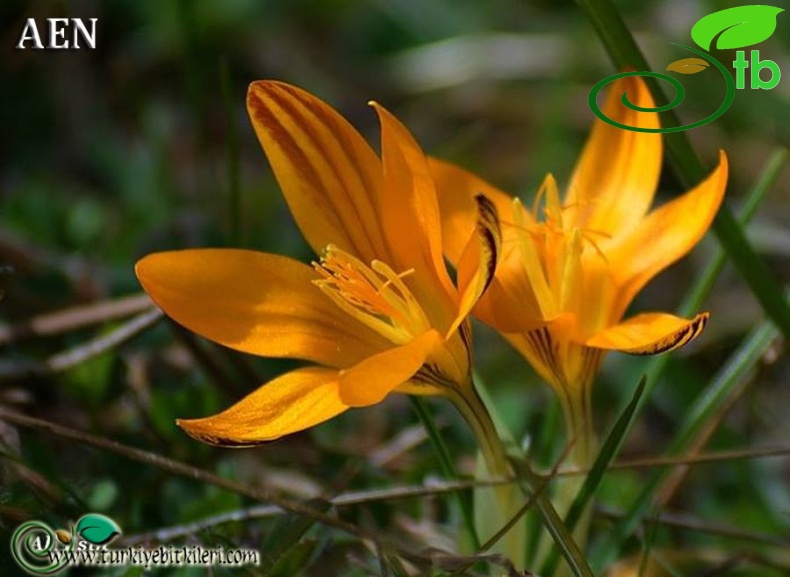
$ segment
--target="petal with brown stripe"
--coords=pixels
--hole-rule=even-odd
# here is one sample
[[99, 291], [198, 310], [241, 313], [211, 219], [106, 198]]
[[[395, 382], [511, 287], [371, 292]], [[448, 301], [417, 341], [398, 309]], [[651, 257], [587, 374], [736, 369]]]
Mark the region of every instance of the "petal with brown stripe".
[[635, 355], [651, 355], [666, 352], [681, 347], [695, 338], [702, 332], [709, 317], [709, 313], [705, 312], [697, 315], [690, 320], [663, 313], [644, 313], [631, 318], [620, 324], [604, 329], [586, 341], [587, 346], [601, 349], [616, 350]]
[[382, 179], [381, 163], [369, 145], [343, 117], [323, 101], [296, 87], [276, 81], [258, 81], [249, 85], [247, 107], [255, 131], [270, 163], [290, 209], [305, 238], [318, 255], [327, 244], [333, 244], [368, 263], [376, 258], [388, 260], [378, 215], [381, 210]]
[[442, 222], [442, 239], [444, 252], [453, 264], [457, 265], [470, 236], [476, 228], [478, 212], [475, 199], [477, 195], [482, 194], [494, 204], [504, 227], [513, 227], [512, 210], [512, 196], [498, 189], [472, 173], [445, 161], [429, 157], [428, 166], [434, 181], [439, 202]]
[[459, 311], [456, 318], [447, 333], [448, 338], [466, 318], [493, 280], [501, 253], [502, 240], [498, 214], [495, 204], [481, 193], [474, 197], [478, 215], [476, 227], [463, 252], [458, 265], [458, 287], [460, 295]]

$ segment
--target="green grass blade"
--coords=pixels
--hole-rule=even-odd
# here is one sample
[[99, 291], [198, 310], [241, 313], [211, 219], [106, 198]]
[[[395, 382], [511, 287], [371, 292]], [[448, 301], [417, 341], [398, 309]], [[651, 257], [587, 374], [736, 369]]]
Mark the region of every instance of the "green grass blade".
[[[304, 539], [296, 542], [280, 557], [275, 565], [266, 573], [266, 577], [289, 577], [306, 573], [309, 566], [316, 556], [316, 551], [319, 546], [319, 542], [314, 539]], [[263, 575], [256, 571], [249, 574], [251, 575]]]
[[[686, 317], [691, 317], [703, 308], [704, 303], [720, 275], [726, 263], [727, 255], [720, 247], [710, 259], [689, 290], [687, 294], [678, 308], [678, 315]], [[790, 151], [783, 148], [777, 150], [768, 161], [758, 181], [748, 193], [738, 219], [741, 226], [745, 226], [750, 222], [766, 195], [771, 189], [782, 169], [790, 156]], [[671, 357], [667, 355], [659, 355], [651, 358], [647, 365], [645, 372], [648, 382], [646, 393], [640, 403], [640, 409], [645, 400], [650, 398], [653, 387], [658, 383], [659, 376], [665, 368]]]
[[[715, 415], [727, 401], [730, 396], [748, 376], [755, 364], [759, 362], [779, 334], [774, 324], [766, 320], [751, 332], [740, 347], [716, 376], [710, 385], [690, 408], [678, 427], [678, 432], [666, 452], [669, 456], [683, 454], [693, 443], [697, 435], [711, 416]], [[594, 565], [599, 568], [607, 566], [615, 559], [622, 544], [634, 531], [650, 510], [657, 491], [669, 473], [670, 469], [660, 468], [651, 473], [642, 490], [632, 506], [598, 550], [592, 556]]]
[[[751, 220], [790, 156], [787, 149], [778, 149], [770, 158], [758, 181], [748, 194], [739, 218], [741, 225], [745, 225]], [[724, 250], [720, 250], [710, 259], [678, 309], [681, 315], [690, 316], [699, 310], [724, 267], [727, 256]], [[641, 410], [641, 406], [650, 395], [651, 391], [669, 360], [669, 356], [662, 355], [651, 358], [646, 370], [648, 381], [647, 392], [639, 402], [639, 406], [634, 416]], [[647, 514], [647, 505], [640, 512], [632, 511], [636, 517], [628, 523], [626, 517], [615, 530], [621, 532], [618, 543], [631, 533], [637, 522]], [[667, 474], [659, 470], [651, 477], [642, 494], [646, 495], [652, 486], [652, 493], [656, 491]], [[699, 418], [699, 413], [695, 416], [690, 412], [687, 421]], [[748, 338], [744, 347], [749, 347]], [[699, 403], [705, 401], [701, 396]]]
[[[790, 338], [790, 307], [779, 285], [766, 265], [746, 239], [734, 216], [727, 205], [723, 203], [713, 223], [713, 230], [725, 251], [752, 291], [768, 316], [772, 318], [786, 338]], [[651, 70], [627, 27], [610, 0], [577, 0], [601, 39], [614, 64], [620, 69]], [[701, 181], [709, 173], [693, 149], [684, 131], [664, 134], [670, 163], [679, 180], [684, 186], [689, 187]], [[647, 83], [658, 104], [662, 105], [668, 102], [655, 78], [645, 78]], [[679, 125], [676, 115], [671, 110], [665, 113], [665, 126]]]
[[[601, 482], [609, 465], [616, 457], [630, 428], [631, 421], [645, 390], [646, 378], [642, 377], [628, 405], [618, 418], [607, 435], [597, 457], [580, 490], [567, 513], [565, 520], [565, 524], [568, 530], [572, 532]], [[540, 574], [546, 577], [551, 577], [556, 570], [559, 559], [558, 550], [553, 550], [547, 559]]]
[[[299, 556], [300, 552], [304, 552], [304, 548], [300, 545], [302, 537], [312, 528], [316, 521], [312, 518], [299, 515], [290, 514], [278, 520], [265, 540], [261, 549], [261, 561], [260, 570], [262, 575], [275, 575], [279, 567], [287, 560]], [[324, 513], [328, 511], [332, 505], [330, 501], [323, 499], [313, 499], [308, 502], [309, 506]]]
[[[556, 450], [564, 436], [563, 426], [564, 428], [562, 409], [558, 398], [554, 398], [543, 415], [543, 422], [536, 436], [535, 441], [530, 443], [528, 454], [539, 467], [548, 467], [557, 460]], [[528, 566], [537, 564], [537, 557], [540, 551], [541, 531], [541, 520], [537, 515], [532, 515], [525, 521], [528, 523], [526, 532], [528, 537], [526, 549], [528, 553]]]
[[[435, 452], [439, 460], [440, 466], [445, 477], [450, 480], [457, 481], [460, 477], [448, 450], [435, 424], [435, 420], [424, 400], [417, 396], [409, 395], [412, 405], [428, 435]], [[467, 494], [458, 491], [455, 495], [458, 501], [464, 527], [475, 550], [480, 550], [480, 541], [475, 528], [471, 502]]]
[[549, 532], [560, 553], [567, 563], [574, 577], [591, 577], [595, 575], [582, 552], [557, 512], [545, 491], [539, 489], [543, 485], [541, 477], [533, 471], [524, 458], [512, 457], [511, 462], [519, 479], [526, 483], [525, 492], [534, 496], [535, 504], [543, 520], [545, 527]]
[[[790, 153], [787, 149], [781, 148], [773, 153], [762, 172], [758, 181], [748, 193], [746, 199], [738, 217], [738, 223], [742, 229], [750, 222], [767, 194], [771, 189], [787, 160]], [[718, 249], [712, 257], [679, 307], [679, 315], [684, 316], [691, 316], [699, 310], [715, 284], [725, 265], [727, 256], [723, 250]]]

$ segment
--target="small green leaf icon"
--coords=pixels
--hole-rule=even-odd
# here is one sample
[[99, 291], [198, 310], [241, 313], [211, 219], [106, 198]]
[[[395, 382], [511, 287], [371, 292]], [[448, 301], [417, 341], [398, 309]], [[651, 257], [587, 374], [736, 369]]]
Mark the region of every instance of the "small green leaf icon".
[[109, 542], [117, 535], [121, 534], [121, 529], [113, 520], [105, 516], [98, 514], [88, 514], [81, 517], [78, 522], [75, 529], [76, 533], [83, 539], [97, 545], [102, 545]]
[[708, 62], [700, 58], [695, 58], [691, 57], [675, 61], [667, 66], [666, 70], [684, 74], [693, 74], [701, 72], [710, 66]]
[[762, 42], [770, 37], [776, 29], [777, 21], [777, 15], [785, 9], [764, 5], [747, 5], [734, 7], [715, 12], [702, 18], [692, 27], [691, 34], [692, 39], [702, 48], [709, 51], [713, 40], [718, 36], [716, 43], [716, 49], [734, 49], [741, 48]]

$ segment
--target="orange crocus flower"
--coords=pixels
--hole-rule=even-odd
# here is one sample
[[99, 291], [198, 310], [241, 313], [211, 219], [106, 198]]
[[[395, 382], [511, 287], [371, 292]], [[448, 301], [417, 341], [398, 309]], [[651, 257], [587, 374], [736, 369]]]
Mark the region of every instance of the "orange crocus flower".
[[186, 432], [201, 441], [224, 446], [242, 446], [267, 441], [316, 425], [349, 409], [379, 403], [392, 391], [449, 396], [456, 402], [473, 393], [470, 375], [471, 340], [467, 315], [494, 274], [500, 228], [494, 207], [483, 197], [478, 198], [476, 222], [459, 257], [457, 285], [451, 280], [442, 257], [439, 209], [434, 184], [425, 155], [405, 127], [384, 109], [373, 102], [382, 130], [380, 159], [347, 121], [321, 100], [295, 87], [280, 82], [262, 81], [250, 85], [246, 104], [256, 132], [300, 230], [320, 258], [310, 266], [281, 255], [237, 249], [195, 249], [152, 254], [137, 262], [136, 275], [152, 299], [174, 320], [206, 338], [240, 351], [263, 356], [304, 359], [315, 364], [280, 375], [216, 416], [177, 421]]
[[[688, 320], [663, 312], [642, 313], [622, 321], [631, 301], [650, 279], [686, 254], [705, 235], [722, 201], [728, 177], [727, 156], [720, 152], [719, 165], [695, 188], [651, 211], [663, 158], [661, 134], [622, 130], [597, 119], [572, 176], [563, 202], [553, 176], [546, 176], [531, 210], [476, 176], [439, 160], [431, 159], [431, 170], [438, 187], [443, 222], [444, 244], [450, 260], [456, 261], [474, 223], [474, 197], [482, 192], [498, 208], [503, 224], [502, 256], [493, 282], [473, 313], [500, 332], [559, 394], [572, 435], [585, 435], [590, 426], [590, 385], [606, 352], [614, 350], [638, 355], [660, 353], [682, 346], [700, 334], [709, 316], [705, 311]], [[614, 85], [603, 108], [608, 117], [627, 125], [648, 128], [659, 127], [658, 114], [630, 111], [618, 101], [625, 90], [630, 101], [639, 107], [654, 107], [651, 94], [641, 78], [627, 78]]]

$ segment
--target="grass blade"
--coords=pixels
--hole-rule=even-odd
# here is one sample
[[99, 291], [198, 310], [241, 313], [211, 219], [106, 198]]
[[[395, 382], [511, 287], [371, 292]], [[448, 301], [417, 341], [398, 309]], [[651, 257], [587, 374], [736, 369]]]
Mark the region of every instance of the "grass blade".
[[[697, 434], [705, 425], [711, 415], [715, 414], [747, 377], [754, 366], [763, 356], [778, 336], [778, 332], [773, 323], [766, 321], [754, 329], [747, 337], [744, 342], [689, 410], [678, 427], [678, 432], [665, 454], [670, 455], [679, 455], [685, 452], [694, 441]], [[610, 535], [593, 555], [594, 564], [599, 568], [607, 565], [614, 560], [622, 544], [633, 532], [649, 511], [659, 487], [669, 473], [669, 469], [658, 469], [650, 474], [642, 490], [632, 506]]]
[[[300, 557], [301, 553], [306, 553], [308, 557], [313, 548], [315, 543], [306, 546], [300, 542], [302, 538], [315, 524], [314, 518], [290, 514], [279, 519], [263, 543], [260, 568], [263, 575], [271, 575], [279, 573], [278, 569], [287, 560], [293, 556]], [[322, 499], [312, 499], [306, 504], [311, 508], [326, 513], [332, 506], [330, 501]]]
[[[565, 520], [565, 524], [568, 530], [572, 532], [601, 482], [610, 464], [618, 454], [629, 429], [632, 418], [644, 393], [647, 379], [643, 377], [640, 381], [628, 405], [618, 418], [607, 435], [597, 457], [580, 490], [567, 513]], [[558, 551], [553, 550], [547, 559], [540, 574], [546, 577], [551, 577], [556, 570], [559, 559]]]
[[[678, 315], [686, 317], [691, 317], [703, 308], [703, 303], [707, 298], [720, 275], [726, 263], [727, 255], [720, 247], [710, 259], [690, 288], [687, 294], [678, 308]], [[784, 148], [776, 150], [767, 163], [758, 181], [748, 193], [738, 219], [741, 226], [745, 226], [750, 222], [766, 195], [770, 191], [778, 176], [790, 156], [790, 151]], [[640, 407], [651, 395], [652, 390], [671, 357], [667, 355], [659, 355], [651, 358], [647, 365], [645, 372], [648, 381], [646, 393], [640, 403]]]
[[535, 504], [542, 518], [545, 527], [549, 532], [559, 552], [568, 564], [572, 574], [576, 577], [593, 577], [594, 574], [584, 555], [557, 512], [545, 491], [539, 489], [543, 486], [541, 477], [535, 473], [524, 459], [515, 457], [510, 459], [519, 479], [526, 483], [525, 493], [534, 497]]
[[[460, 478], [456, 468], [447, 448], [435, 424], [435, 420], [424, 400], [414, 395], [409, 395], [410, 400], [427, 433], [438, 458], [444, 475], [448, 480], [458, 481]], [[464, 526], [475, 551], [480, 549], [480, 541], [475, 528], [474, 517], [470, 500], [467, 494], [460, 492], [454, 494], [458, 501]]]

